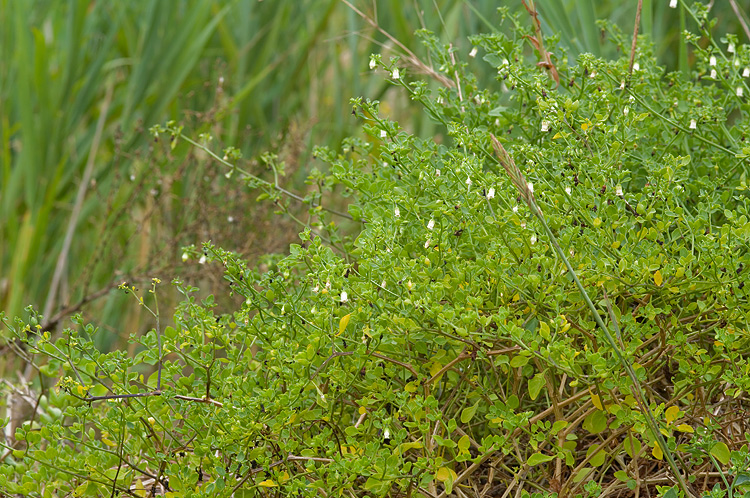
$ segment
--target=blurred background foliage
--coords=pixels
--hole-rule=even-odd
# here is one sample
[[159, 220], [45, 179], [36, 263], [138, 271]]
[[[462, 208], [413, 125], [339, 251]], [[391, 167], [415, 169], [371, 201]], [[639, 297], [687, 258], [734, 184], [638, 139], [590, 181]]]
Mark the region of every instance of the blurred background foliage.
[[[350, 96], [383, 100], [382, 112], [423, 137], [443, 133], [381, 75], [368, 70], [369, 54], [403, 55], [403, 47], [423, 55], [414, 32], [425, 27], [453, 46], [457, 57], [473, 65], [485, 85], [496, 85], [494, 72], [482, 60], [470, 60], [468, 35], [492, 31], [500, 22], [499, 5], [531, 30], [531, 18], [520, 0], [499, 3], [492, 0], [350, 0], [211, 1], [189, 0], [126, 2], [82, 0], [31, 0], [22, 2], [0, 2], [0, 19], [5, 27], [0, 45], [0, 134], [4, 145], [0, 160], [0, 309], [9, 317], [21, 315], [28, 304], [44, 312], [43, 326], [51, 330], [64, 324], [72, 312], [83, 312], [85, 320], [111, 331], [97, 336], [102, 350], [122, 346], [127, 334], [148, 329], [149, 318], [115, 287], [125, 280], [138, 286], [156, 276], [167, 282], [176, 276], [213, 294], [223, 285], [221, 268], [207, 268], [192, 260], [182, 261], [182, 246], [210, 241], [262, 265], [266, 254], [285, 251], [301, 229], [292, 219], [273, 215], [273, 206], [255, 203], [256, 194], [226, 176], [206, 155], [190, 148], [155, 142], [147, 128], [172, 118], [182, 124], [190, 137], [210, 132], [214, 151], [231, 145], [243, 151], [243, 167], [263, 177], [270, 174], [259, 157], [267, 151], [277, 154], [286, 166], [285, 188], [304, 191], [313, 145], [336, 146], [360, 126], [351, 115]], [[628, 41], [632, 33], [637, 1], [544, 0], [536, 4], [546, 35], [559, 34], [558, 44], [569, 48], [571, 57], [584, 52], [616, 57], [616, 44], [605, 44], [597, 19], [605, 19], [619, 26]], [[696, 29], [681, 9], [670, 9], [668, 0], [644, 1], [640, 32], [650, 34], [658, 61], [670, 70], [683, 69], [691, 62], [680, 37], [682, 28]], [[746, 16], [733, 0], [713, 4], [712, 15], [720, 20], [713, 33], [738, 33], [740, 43], [746, 40]], [[165, 285], [159, 294], [167, 318], [172, 300]]]

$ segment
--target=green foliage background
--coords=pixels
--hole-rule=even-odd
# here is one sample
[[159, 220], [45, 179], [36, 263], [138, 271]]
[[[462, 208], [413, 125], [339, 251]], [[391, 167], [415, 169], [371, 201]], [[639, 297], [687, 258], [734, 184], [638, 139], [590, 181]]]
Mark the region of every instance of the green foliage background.
[[[536, 35], [528, 17], [501, 16], [465, 3], [445, 3], [442, 18], [421, 18], [441, 35], [418, 34], [426, 49], [416, 48], [412, 19], [393, 4], [379, 4], [378, 20], [404, 47], [376, 47], [365, 36], [325, 37], [343, 24], [360, 30], [368, 22], [334, 1], [311, 17], [287, 3], [205, 3], [81, 4], [9, 6], [3, 12], [16, 21], [8, 77], [16, 79], [3, 135], [11, 145], [4, 157], [5, 309], [14, 317], [25, 302], [41, 303], [62, 253], [61, 294], [52, 300], [75, 306], [127, 279], [110, 301], [58, 335], [48, 316], [7, 325], [20, 342], [7, 346], [39, 368], [37, 409], [44, 426], [22, 425], [14, 435], [23, 445], [4, 453], [3, 483], [15, 492], [49, 494], [48, 482], [67, 493], [97, 496], [118, 488], [140, 494], [149, 478], [179, 495], [262, 495], [357, 490], [357, 494], [449, 494], [460, 486], [481, 486], [491, 473], [507, 486], [573, 495], [633, 490], [642, 468], [663, 469], [660, 453], [677, 454], [685, 477], [718, 470], [716, 497], [747, 477], [748, 449], [727, 406], [745, 411], [747, 303], [744, 287], [748, 237], [745, 73], [750, 55], [732, 34], [716, 42], [713, 24], [699, 6], [671, 14], [693, 19], [700, 36], [676, 35], [677, 59], [641, 41], [632, 77], [626, 59], [607, 61], [582, 52], [629, 54], [630, 38], [609, 22], [587, 32], [594, 5], [578, 2], [575, 19], [564, 4], [540, 4], [570, 35], [548, 41], [562, 86], [539, 70], [528, 40]], [[499, 137], [533, 186], [546, 220], [632, 364], [669, 447], [659, 449], [631, 382], [602, 338], [560, 259], [493, 154], [489, 134]], [[286, 256], [242, 259], [253, 251], [237, 242], [244, 230], [260, 227], [273, 209], [306, 228]], [[271, 208], [216, 230], [214, 215], [233, 217], [248, 201], [246, 185], [259, 189]], [[184, 297], [171, 321], [172, 297], [154, 280], [149, 294], [138, 283], [161, 274], [186, 276], [175, 287]], [[116, 350], [102, 330], [137, 331], [146, 322], [155, 328]], [[204, 260], [225, 274], [214, 280], [181, 265], [182, 244], [188, 263]], [[647, 6], [644, 27], [654, 33], [667, 7]], [[489, 31], [472, 39], [484, 60], [471, 60], [466, 35]], [[125, 318], [129, 296], [148, 318]], [[364, 122], [364, 134], [344, 139], [348, 126]], [[143, 128], [167, 117], [177, 121], [147, 133]], [[372, 51], [376, 77], [362, 77]], [[328, 73], [312, 69], [315, 60], [335, 65]], [[309, 125], [314, 116], [326, 113], [325, 127]], [[90, 399], [113, 394], [133, 396], [119, 401]], [[285, 195], [284, 187], [299, 192], [303, 205]], [[341, 92], [369, 96], [345, 103]], [[678, 492], [662, 480], [659, 493]], [[218, 295], [198, 294], [196, 283]], [[680, 71], [665, 73], [657, 60]], [[435, 68], [432, 80], [417, 70]], [[420, 54], [410, 65], [408, 47]], [[332, 213], [346, 209], [348, 222]]]

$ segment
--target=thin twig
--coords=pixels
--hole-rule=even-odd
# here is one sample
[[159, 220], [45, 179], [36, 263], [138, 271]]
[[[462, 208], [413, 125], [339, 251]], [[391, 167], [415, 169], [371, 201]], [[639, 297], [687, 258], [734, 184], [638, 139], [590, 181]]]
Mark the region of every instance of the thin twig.
[[406, 56], [406, 61], [421, 71], [439, 82], [446, 87], [453, 88], [454, 84], [450, 79], [436, 71], [431, 67], [424, 63], [407, 47], [396, 38], [387, 32], [379, 25], [377, 21], [371, 18], [359, 10], [347, 0], [340, 0], [372, 27], [388, 38], [392, 42], [402, 50]]
[[635, 22], [631, 47], [631, 51], [629, 63], [628, 76], [629, 80], [632, 74], [634, 63], [637, 44], [637, 37], [639, 30], [640, 21], [642, 8], [642, 4], [643, 0], [638, 0]]

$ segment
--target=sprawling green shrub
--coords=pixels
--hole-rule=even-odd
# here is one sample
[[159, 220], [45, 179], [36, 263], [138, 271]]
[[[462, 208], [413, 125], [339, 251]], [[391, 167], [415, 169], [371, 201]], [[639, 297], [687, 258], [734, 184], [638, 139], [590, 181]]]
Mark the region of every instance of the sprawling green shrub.
[[[226, 268], [227, 291], [243, 303], [227, 313], [217, 310], [211, 297], [201, 300], [196, 289], [174, 282], [185, 295], [171, 325], [133, 339], [138, 353], [98, 353], [90, 342], [97, 331], [78, 320], [58, 339], [34, 334], [34, 324], [16, 322], [17, 350], [39, 368], [42, 395], [34, 419], [19, 427], [0, 475], [1, 489], [33, 496], [146, 494], [158, 489], [172, 496], [583, 496], [643, 494], [734, 496], [747, 491], [749, 456], [746, 424], [750, 383], [747, 281], [750, 230], [746, 189], [750, 47], [706, 45], [693, 36], [696, 69], [689, 80], [656, 67], [649, 48], [640, 42], [631, 72], [628, 58], [608, 62], [585, 54], [572, 61], [554, 48], [548, 58], [535, 33], [517, 25], [511, 34], [480, 35], [471, 40], [499, 76], [489, 88], [480, 87], [470, 68], [476, 62], [422, 33], [433, 60], [452, 84], [436, 89], [396, 60], [371, 59], [371, 68], [381, 68], [445, 130], [442, 136], [421, 140], [379, 113], [379, 103], [359, 98], [351, 101], [367, 135], [346, 141], [340, 152], [320, 147], [315, 155], [326, 167], [310, 175], [309, 214], [297, 244], [262, 273], [210, 242], [185, 254]], [[213, 157], [283, 210], [296, 197], [279, 186], [283, 166], [265, 157], [276, 176], [269, 182], [244, 173], [235, 149]], [[148, 293], [122, 285], [158, 317], [158, 281]], [[187, 138], [172, 124], [153, 130], [171, 144]], [[349, 199], [348, 214], [334, 212], [341, 196]], [[627, 54], [631, 48], [613, 31], [611, 39]], [[205, 139], [192, 143], [208, 151]]]

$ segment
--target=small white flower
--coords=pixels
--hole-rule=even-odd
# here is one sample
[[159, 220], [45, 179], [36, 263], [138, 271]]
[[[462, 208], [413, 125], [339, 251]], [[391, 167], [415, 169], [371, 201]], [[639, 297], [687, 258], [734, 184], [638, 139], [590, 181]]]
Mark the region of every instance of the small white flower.
[[736, 89], [736, 94], [738, 97], [742, 97], [743, 95], [743, 88], [738, 86]]
[[131, 174], [130, 176], [130, 180], [133, 181], [135, 181], [136, 177], [134, 174]]
[[621, 185], [617, 185], [616, 188], [616, 195], [621, 197], [623, 196], [623, 192], [622, 187]]
[[395, 217], [400, 217], [400, 210], [397, 206], [394, 210], [394, 213]]
[[189, 256], [190, 255], [186, 252], [183, 252], [182, 257], [182, 261], [185, 262], [188, 260]]
[[737, 59], [735, 59], [733, 63], [733, 64], [735, 67], [739, 67], [740, 63], [741, 62]]
[[710, 58], [709, 64], [713, 67], [717, 65], [717, 60], [715, 56], [713, 54]]
[[730, 43], [727, 49], [728, 53], [735, 53], [735, 45], [734, 43]]
[[626, 117], [629, 113], [629, 109], [627, 105], [623, 110], [623, 113]]
[[383, 436], [384, 439], [390, 439], [390, 432], [388, 428], [387, 427], [384, 431]]
[[413, 286], [413, 282], [410, 280], [409, 280], [406, 285], [408, 289], [408, 290], [412, 290]]
[[248, 306], [252, 304], [252, 301], [250, 297], [247, 297], [245, 302]]
[[569, 195], [570, 195], [572, 191], [571, 186], [570, 188], [569, 186], [565, 188], [565, 192]]
[[710, 74], [710, 78], [715, 79], [717, 78], [717, 73], [715, 69], [712, 69]]
[[340, 302], [342, 303], [346, 303], [348, 300], [348, 295], [346, 291], [342, 291], [340, 295]]
[[434, 219], [432, 219], [428, 222], [427, 227], [429, 230], [433, 230], [435, 223]]
[[669, 7], [674, 9], [675, 8], [676, 8], [678, 3], [677, 0], [670, 0]]
[[331, 285], [330, 280], [327, 280], [325, 285], [326, 289], [330, 289], [331, 287]]
[[380, 286], [385, 289], [386, 287], [386, 282], [387, 281], [383, 280]]
[[633, 65], [633, 70], [636, 71], [640, 70], [640, 66], [638, 62], [635, 62]]
[[465, 182], [468, 185], [466, 186], [470, 186], [472, 185], [472, 181], [468, 175], [467, 178]]
[[429, 248], [431, 242], [428, 238], [424, 245], [424, 248], [427, 249]]
[[400, 73], [398, 68], [395, 68], [392, 73], [392, 78], [398, 80], [396, 79], [400, 79]]
[[441, 105], [444, 104], [444, 100], [442, 96], [440, 94], [436, 99], [437, 104]]
[[386, 138], [387, 136], [387, 132], [385, 130], [381, 130], [380, 133], [380, 137], [382, 138]]
[[487, 195], [487, 199], [493, 199], [495, 196], [495, 188], [493, 187], [491, 187], [488, 192]]
[[533, 246], [537, 241], [537, 237], [534, 233], [532, 236], [531, 234], [530, 241]]
[[470, 57], [474, 58], [478, 52], [478, 47], [473, 47], [469, 54]]
[[596, 74], [596, 71], [592, 71], [589, 76], [589, 78], [595, 78]]
[[526, 227], [527, 226], [525, 221], [522, 221], [520, 225], [521, 227], [521, 228], [525, 229]]
[[696, 129], [697, 127], [697, 121], [695, 119], [691, 119], [691, 121], [689, 127], [691, 129]]
[[383, 165], [384, 168], [386, 168], [390, 165], [388, 163], [384, 161], [382, 165]]
[[501, 65], [504, 66], [510, 65], [509, 64], [509, 62], [507, 58], [504, 58]]
[[625, 82], [623, 79], [622, 81], [619, 88], [620, 90], [624, 90], [625, 88]]
[[377, 62], [375, 58], [373, 57], [371, 57], [369, 63], [369, 67], [372, 71], [377, 66]]
[[318, 293], [320, 289], [319, 290], [319, 285], [317, 285], [311, 290], [315, 293]]
[[514, 206], [512, 209], [513, 212], [516, 213], [518, 212], [518, 206]]
[[743, 71], [742, 76], [746, 78], [749, 77], [750, 77], [750, 67], [745, 67]]
[[205, 263], [207, 259], [205, 255], [202, 255], [199, 260], [199, 264], [205, 264]]
[[533, 183], [529, 182], [528, 181], [527, 186], [528, 190], [532, 193], [534, 192], [534, 187]]
[[227, 221], [230, 223], [233, 223], [235, 221], [234, 217], [230, 215], [230, 216], [227, 217]]
[[549, 129], [549, 121], [543, 120], [541, 123], [541, 131], [543, 132], [547, 132]]
[[436, 177], [439, 177], [441, 173], [439, 169], [436, 169], [435, 174]]

